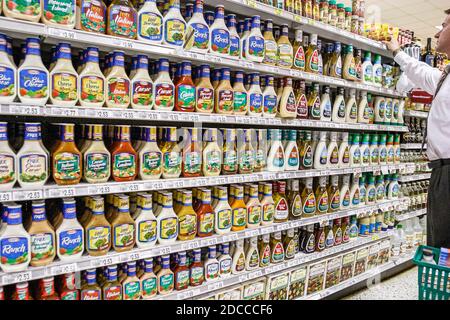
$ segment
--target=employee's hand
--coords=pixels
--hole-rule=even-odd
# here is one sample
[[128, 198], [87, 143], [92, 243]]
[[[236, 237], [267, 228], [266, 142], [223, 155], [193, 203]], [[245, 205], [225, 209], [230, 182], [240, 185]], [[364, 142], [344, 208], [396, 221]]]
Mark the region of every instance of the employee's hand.
[[397, 39], [390, 34], [390, 41], [384, 41], [384, 42], [390, 52], [391, 51], [394, 55], [394, 56], [400, 51], [401, 47]]

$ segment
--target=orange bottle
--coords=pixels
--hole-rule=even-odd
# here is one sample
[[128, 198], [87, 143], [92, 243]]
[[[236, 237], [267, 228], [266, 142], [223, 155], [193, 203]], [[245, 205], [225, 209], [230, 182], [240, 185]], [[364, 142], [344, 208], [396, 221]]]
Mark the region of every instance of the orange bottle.
[[120, 182], [127, 181], [131, 181], [135, 180], [138, 171], [137, 154], [130, 142], [130, 126], [123, 125], [117, 127], [118, 131], [116, 137], [117, 140], [114, 142], [111, 148], [112, 170], [112, 177], [115, 181]]
[[196, 211], [198, 223], [197, 224], [197, 237], [205, 237], [212, 236], [214, 230], [215, 216], [214, 211], [211, 205], [211, 190], [205, 188], [201, 189], [200, 198], [201, 203], [200, 204]]
[[176, 82], [175, 87], [175, 111], [190, 112], [194, 112], [196, 104], [196, 88], [193, 82], [192, 77], [192, 70], [191, 63], [187, 61], [183, 61], [180, 66], [179, 76]]
[[232, 226], [231, 231], [240, 231], [245, 229], [247, 224], [247, 207], [244, 201], [244, 191], [242, 186], [236, 185], [234, 187], [234, 200], [231, 204], [232, 214]]

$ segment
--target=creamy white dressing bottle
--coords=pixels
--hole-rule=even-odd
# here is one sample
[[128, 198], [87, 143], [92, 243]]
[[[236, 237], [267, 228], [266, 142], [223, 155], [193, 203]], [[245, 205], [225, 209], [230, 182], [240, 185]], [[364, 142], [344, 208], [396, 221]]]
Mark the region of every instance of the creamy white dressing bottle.
[[234, 249], [232, 262], [231, 271], [232, 274], [238, 274], [245, 270], [245, 263], [246, 259], [244, 249], [244, 241], [242, 238], [241, 240], [237, 240], [235, 243], [235, 249]]
[[215, 18], [213, 23], [210, 28], [210, 37], [211, 41], [209, 43], [209, 53], [212, 53], [223, 56], [229, 56], [230, 46], [230, 33], [225, 23], [224, 18], [225, 10], [223, 5], [218, 5], [215, 9]]
[[391, 178], [391, 182], [389, 184], [387, 192], [387, 199], [389, 200], [393, 200], [398, 199], [399, 195], [399, 190], [400, 188], [398, 182], [398, 174], [392, 174], [390, 180]]
[[102, 107], [105, 102], [105, 78], [99, 67], [99, 53], [98, 48], [88, 46], [86, 54], [84, 67], [80, 73], [78, 79], [78, 98], [82, 107]]
[[60, 225], [55, 229], [57, 248], [56, 254], [60, 260], [66, 262], [76, 261], [83, 255], [84, 249], [84, 229], [77, 219], [76, 212], [76, 204], [73, 198], [63, 199], [63, 206], [62, 210], [63, 214], [63, 219]]
[[346, 123], [357, 123], [358, 117], [358, 108], [356, 100], [356, 89], [350, 89], [348, 100], [347, 100], [345, 112], [346, 116]]
[[346, 119], [346, 104], [344, 95], [345, 91], [344, 88], [338, 88], [336, 97], [335, 98], [333, 106], [332, 117], [332, 121], [338, 123], [345, 123]]
[[327, 148], [328, 149], [327, 158], [327, 167], [335, 169], [340, 167], [339, 146], [338, 148], [337, 139], [337, 132], [331, 132], [330, 135], [330, 141]]
[[364, 56], [364, 61], [362, 65], [362, 80], [364, 84], [373, 85], [374, 83], [374, 74], [373, 65], [371, 59], [371, 54], [370, 52], [366, 52]]
[[374, 83], [372, 83], [376, 86], [381, 87], [382, 83], [382, 79], [383, 69], [381, 62], [381, 56], [377, 54], [376, 56], [375, 54], [375, 60], [373, 66], [373, 78]]
[[130, 101], [130, 80], [126, 73], [124, 66], [125, 66], [125, 57], [123, 51], [114, 51], [113, 56], [112, 67], [106, 77], [106, 96], [107, 94], [106, 106], [109, 108], [128, 108]]
[[257, 237], [253, 237], [251, 238], [250, 238], [248, 247], [245, 254], [246, 258], [245, 263], [245, 267], [246, 271], [256, 270], [259, 266], [260, 258], [259, 254]]
[[186, 49], [202, 53], [207, 53], [210, 40], [210, 32], [209, 27], [204, 17], [203, 10], [203, 0], [197, 0], [195, 3], [192, 17], [188, 21], [186, 29]]
[[216, 213], [215, 226], [215, 234], [225, 234], [230, 232], [232, 224], [231, 222], [232, 216], [231, 212], [231, 208], [228, 202], [227, 189], [226, 187], [218, 187], [217, 192], [218, 190], [217, 198], [218, 196], [218, 200], [214, 208], [214, 212]]
[[178, 218], [173, 209], [173, 202], [171, 193], [165, 193], [162, 198], [162, 208], [157, 216], [157, 223], [158, 228], [157, 235], [158, 243], [163, 245], [166, 244], [172, 244], [176, 242], [178, 235]]
[[139, 248], [147, 248], [152, 246], [156, 243], [158, 235], [157, 220], [153, 213], [152, 206], [152, 197], [149, 193], [145, 195], [142, 195], [141, 205], [140, 203], [141, 208], [139, 213], [135, 219], [136, 229], [136, 243]]
[[360, 141], [361, 137], [359, 134], [354, 134], [350, 149], [350, 166], [353, 167], [357, 167], [361, 166], [362, 160], [360, 145]]
[[174, 107], [175, 100], [174, 98], [175, 88], [171, 78], [169, 74], [169, 60], [162, 57], [159, 61], [158, 67], [159, 65], [158, 75], [154, 83], [154, 101], [155, 99], [154, 108], [155, 110], [172, 111]]
[[41, 137], [41, 125], [37, 123], [25, 123], [25, 130], [24, 143], [20, 150], [17, 153], [16, 160], [17, 158], [16, 168], [18, 169], [17, 178], [19, 183], [22, 188], [38, 188], [43, 186], [48, 179], [49, 171], [49, 153], [42, 144]]
[[392, 115], [390, 123], [392, 125], [398, 125], [399, 118], [400, 100], [398, 99], [393, 99], [392, 102]]
[[79, 89], [78, 84], [78, 75], [72, 64], [71, 47], [70, 43], [59, 43], [59, 48], [57, 54], [57, 61], [50, 73], [50, 93], [51, 91], [50, 99], [53, 105], [71, 107], [75, 106], [78, 100], [78, 93]]
[[130, 75], [131, 83], [131, 105], [133, 109], [144, 109], [148, 110], [152, 109], [154, 102], [153, 96], [154, 92], [153, 83], [148, 71], [148, 57], [145, 55], [138, 55], [136, 60], [137, 62], [135, 74], [131, 77]]
[[10, 146], [8, 140], [8, 130], [6, 122], [0, 122], [0, 190], [11, 190], [15, 183], [17, 179], [17, 173], [18, 169], [16, 163], [17, 165], [16, 155]]
[[245, 56], [247, 60], [261, 63], [264, 59], [265, 47], [265, 41], [261, 31], [260, 16], [256, 15], [252, 17], [251, 29], [246, 42], [246, 47], [244, 48], [245, 52]]
[[263, 108], [262, 106], [263, 113], [263, 117], [268, 117], [272, 118], [276, 116], [277, 108], [277, 93], [275, 92], [274, 85], [274, 77], [272, 76], [266, 76], [265, 79], [265, 87], [262, 94], [263, 96]]
[[273, 172], [280, 172], [284, 171], [285, 165], [285, 154], [283, 146], [281, 142], [281, 129], [268, 129], [268, 133], [270, 136], [271, 145], [269, 151], [267, 158], [267, 167], [268, 171]]
[[288, 130], [287, 139], [287, 144], [285, 150], [285, 170], [288, 171], [295, 171], [299, 170], [299, 151], [297, 143], [297, 131], [295, 130]]
[[342, 132], [340, 145], [339, 146], [339, 168], [346, 168], [350, 166], [350, 147], [348, 141], [349, 143], [349, 133], [347, 132]]
[[0, 102], [5, 103], [13, 102], [15, 100], [17, 93], [17, 72], [15, 64], [9, 59], [7, 51], [7, 40], [5, 35], [0, 34]]
[[366, 191], [365, 204], [368, 205], [372, 205], [376, 203], [377, 194], [377, 190], [375, 184], [375, 178], [373, 175], [369, 175]]
[[355, 176], [353, 176], [352, 184], [350, 190], [350, 206], [353, 207], [358, 207], [360, 204], [360, 195], [359, 178], [358, 178]]
[[244, 27], [244, 32], [240, 39], [240, 49], [241, 47], [240, 59], [245, 59], [246, 57], [246, 51], [245, 49], [247, 44], [247, 40], [250, 33], [252, 19], [250, 18], [245, 18]]
[[331, 121], [332, 117], [332, 107], [330, 97], [330, 87], [328, 86], [324, 86], [323, 88], [323, 92], [321, 96], [320, 113], [320, 120], [323, 121]]
[[380, 139], [379, 146], [379, 163], [380, 165], [384, 165], [387, 164], [387, 151], [386, 140], [387, 136], [386, 134], [382, 134]]
[[229, 14], [227, 17], [226, 25], [230, 33], [230, 49], [229, 53], [230, 57], [235, 59], [239, 59], [241, 53], [241, 49], [240, 44], [241, 44], [240, 37], [237, 31], [236, 26], [237, 22], [236, 21], [236, 15], [234, 14]]
[[163, 42], [164, 44], [171, 45], [177, 47], [181, 47], [185, 44], [186, 28], [186, 23], [180, 11], [180, 0], [172, 0], [169, 2], [170, 6], [168, 12], [164, 15], [163, 26], [164, 33]]
[[260, 85], [260, 77], [258, 73], [254, 73], [251, 78], [250, 87], [248, 91], [248, 98], [249, 102], [248, 105], [247, 114], [250, 116], [261, 116], [263, 111], [263, 97]]
[[386, 99], [385, 97], [377, 96], [375, 99], [374, 106], [374, 110], [375, 118], [374, 120], [375, 124], [383, 124], [384, 122], [386, 110]]
[[387, 99], [386, 97], [385, 114], [383, 124], [388, 125], [392, 124], [391, 123], [393, 110], [393, 99], [388, 97]]
[[202, 154], [203, 159], [202, 162], [202, 170], [204, 176], [216, 176], [220, 175], [222, 164], [222, 150], [219, 146], [217, 140], [218, 139], [217, 134], [217, 129], [207, 129], [204, 138], [204, 142]]
[[366, 185], [366, 175], [363, 173], [359, 179], [359, 191], [360, 203], [361, 205], [365, 205], [367, 204], [366, 201], [367, 190]]
[[231, 275], [231, 271], [232, 259], [229, 253], [230, 253], [229, 243], [226, 243], [222, 244], [222, 252], [219, 258], [218, 257], [219, 267], [219, 272], [220, 278], [225, 278], [230, 276]]
[[208, 249], [208, 257], [204, 263], [205, 274], [205, 278], [206, 282], [210, 282], [214, 281], [218, 279], [220, 275], [220, 269], [219, 262], [216, 257], [216, 247], [215, 245], [213, 246], [209, 246]]
[[138, 17], [137, 38], [140, 40], [146, 41], [155, 44], [160, 44], [163, 39], [163, 17], [156, 4], [156, 0], [145, 0], [144, 3], [137, 13]]
[[278, 111], [277, 115], [282, 118], [296, 118], [297, 114], [297, 108], [296, 103], [295, 94], [292, 87], [292, 78], [286, 77], [284, 80], [284, 85], [279, 103], [278, 107]]
[[328, 161], [328, 152], [326, 140], [327, 138], [327, 132], [322, 131], [321, 133], [320, 131], [320, 138], [319, 142], [316, 147], [314, 153], [314, 163], [313, 168], [316, 169], [322, 169], [326, 168]]
[[372, 112], [369, 105], [367, 98], [367, 92], [365, 91], [361, 91], [361, 98], [358, 105], [358, 123], [363, 123], [368, 124], [370, 121], [370, 115]]

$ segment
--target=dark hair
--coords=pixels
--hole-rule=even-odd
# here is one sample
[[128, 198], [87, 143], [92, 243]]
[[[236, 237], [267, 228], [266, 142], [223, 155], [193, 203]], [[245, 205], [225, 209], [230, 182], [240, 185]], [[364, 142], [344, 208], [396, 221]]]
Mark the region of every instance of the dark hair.
[[445, 12], [448, 16], [450, 14], [450, 8], [446, 10]]

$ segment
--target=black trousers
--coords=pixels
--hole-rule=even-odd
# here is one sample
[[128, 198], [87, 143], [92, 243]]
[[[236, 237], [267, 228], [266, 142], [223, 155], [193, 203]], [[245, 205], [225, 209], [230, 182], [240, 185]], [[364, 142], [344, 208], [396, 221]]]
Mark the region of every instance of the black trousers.
[[427, 239], [428, 245], [439, 248], [443, 247], [446, 248], [450, 248], [450, 165], [442, 165], [444, 166], [433, 167], [428, 194], [427, 213]]

